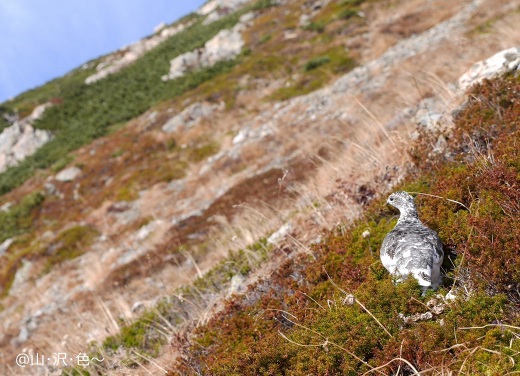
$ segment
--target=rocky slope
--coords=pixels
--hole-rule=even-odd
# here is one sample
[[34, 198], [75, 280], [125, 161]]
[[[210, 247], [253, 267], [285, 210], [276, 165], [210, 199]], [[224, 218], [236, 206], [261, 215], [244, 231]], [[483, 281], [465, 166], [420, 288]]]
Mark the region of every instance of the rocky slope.
[[[427, 147], [440, 155], [446, 151], [452, 123], [451, 111], [461, 103], [469, 86], [505, 62], [514, 70], [518, 49], [482, 65], [472, 65], [502, 50], [520, 45], [520, 35], [515, 26], [520, 21], [519, 2], [506, 1], [320, 1], [285, 0], [276, 2], [209, 2], [195, 15], [186, 18], [135, 45], [87, 65], [65, 77], [79, 94], [115, 85], [160, 47], [164, 62], [157, 65], [151, 85], [143, 87], [142, 96], [155, 96], [152, 86], [185, 84], [186, 90], [159, 95], [136, 116], [131, 112], [112, 117], [102, 131], [91, 131], [93, 136], [61, 150], [56, 139], [40, 150], [50, 162], [27, 160], [4, 176], [17, 176], [16, 184], [4, 177], [1, 215], [0, 282], [3, 290], [0, 337], [0, 360], [8, 374], [60, 374], [63, 367], [49, 365], [18, 368], [13, 361], [17, 353], [57, 353], [101, 355], [106, 360], [89, 368], [90, 374], [162, 374], [173, 367], [177, 354], [169, 344], [176, 335], [189, 333], [194, 323], [204, 323], [222, 308], [223, 299], [274, 273], [281, 264], [299, 254], [312, 254], [309, 245], [319, 239], [323, 229], [347, 225], [364, 211], [365, 206], [400, 182], [414, 168], [407, 151], [420, 132], [441, 130]], [[52, 85], [4, 104], [5, 114], [29, 112], [36, 103], [54, 103], [47, 118], [73, 123], [68, 117], [68, 98], [54, 98]], [[192, 44], [195, 48], [168, 54], [168, 37], [189, 39], [196, 28], [212, 31]], [[129, 334], [128, 328], [153, 316], [155, 332], [147, 336]], [[105, 121], [99, 114], [111, 111], [103, 107], [87, 109], [76, 112], [93, 123]], [[61, 132], [48, 126], [45, 113], [40, 121], [34, 121], [35, 132]], [[34, 175], [24, 172], [29, 163]]]

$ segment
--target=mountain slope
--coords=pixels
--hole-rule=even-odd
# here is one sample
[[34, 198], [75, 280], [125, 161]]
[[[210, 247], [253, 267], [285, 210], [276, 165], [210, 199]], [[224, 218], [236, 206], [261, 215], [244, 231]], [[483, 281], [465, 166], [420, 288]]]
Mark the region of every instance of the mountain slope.
[[[26, 115], [39, 103], [54, 103], [33, 126], [52, 131], [55, 138], [19, 165], [1, 175], [3, 213], [0, 281], [3, 289], [1, 351], [8, 366], [17, 374], [13, 359], [23, 348], [46, 353], [58, 352], [98, 354], [107, 359], [88, 371], [135, 374], [180, 368], [185, 373], [232, 374], [238, 358], [270, 373], [284, 372], [308, 355], [275, 333], [271, 317], [282, 321], [283, 328], [294, 325], [280, 315], [264, 318], [257, 309], [289, 309], [295, 316], [315, 299], [319, 310], [329, 301], [337, 303], [341, 291], [304, 292], [312, 298], [300, 307], [284, 306], [287, 281], [315, 283], [323, 282], [322, 265], [343, 289], [357, 287], [370, 276], [338, 272], [343, 261], [353, 270], [371, 265], [378, 251], [379, 235], [368, 237], [370, 254], [346, 254], [344, 249], [352, 237], [366, 250], [365, 238], [346, 229], [370, 204], [423, 165], [430, 149], [443, 150], [466, 142], [449, 133], [421, 136], [425, 143], [413, 159], [408, 153], [418, 122], [430, 131], [452, 123], [449, 113], [462, 101], [465, 89], [456, 80], [477, 61], [520, 42], [515, 26], [520, 17], [518, 2], [465, 1], [432, 3], [425, 1], [303, 1], [255, 2], [236, 9], [222, 7], [207, 16], [193, 15], [178, 22], [188, 26], [119, 71], [91, 84], [84, 83], [102, 61], [95, 61], [50, 84], [2, 105], [2, 111]], [[251, 13], [253, 18], [241, 30], [244, 45], [240, 55], [208, 67], [183, 67], [185, 74], [171, 81], [163, 81], [175, 58], [195, 50], [198, 56], [209, 56], [214, 37], [238, 24], [241, 16]], [[515, 317], [502, 316], [507, 300], [480, 297], [470, 304], [494, 304], [477, 325], [499, 318], [515, 325]], [[390, 307], [402, 307], [413, 293], [413, 286], [393, 288], [374, 264], [377, 280], [396, 300], [388, 302]], [[361, 337], [385, 337], [384, 329], [364, 313], [357, 318]], [[336, 311], [329, 308], [316, 330], [349, 321], [356, 310]], [[322, 374], [336, 369], [331, 358], [357, 368], [334, 353], [309, 373]], [[425, 183], [414, 189], [464, 201], [451, 189], [436, 191]], [[310, 247], [330, 227], [342, 235]], [[371, 367], [384, 364], [393, 351], [372, 355]], [[205, 323], [216, 315], [193, 342], [190, 335], [194, 323]], [[375, 216], [368, 233], [382, 234], [381, 217]], [[51, 367], [26, 367], [27, 374], [54, 373]], [[256, 286], [242, 296], [223, 301], [229, 293], [246, 291], [246, 285]], [[206, 350], [184, 353], [191, 341]], [[248, 332], [253, 319], [260, 323], [259, 334]], [[426, 366], [408, 353], [405, 357], [423, 370]], [[380, 301], [370, 299], [370, 312], [378, 312]], [[78, 174], [72, 178], [58, 179], [63, 170]], [[214, 333], [226, 325], [237, 325], [238, 329]], [[369, 321], [373, 332], [368, 336], [361, 327]], [[463, 305], [449, 314], [462, 315], [468, 306]], [[285, 350], [266, 355], [260, 347]], [[282, 287], [279, 291], [269, 283], [269, 275]], [[398, 337], [402, 333], [392, 325], [390, 336]], [[286, 364], [270, 370], [261, 364]], [[177, 365], [172, 361], [180, 354], [185, 363]], [[254, 354], [239, 350], [256, 345]], [[222, 18], [205, 24], [204, 17]], [[366, 289], [359, 293], [381, 295]], [[319, 319], [308, 316], [313, 326]], [[232, 337], [244, 336], [231, 345]], [[271, 334], [261, 341], [265, 329]], [[387, 346], [398, 349], [398, 341]]]

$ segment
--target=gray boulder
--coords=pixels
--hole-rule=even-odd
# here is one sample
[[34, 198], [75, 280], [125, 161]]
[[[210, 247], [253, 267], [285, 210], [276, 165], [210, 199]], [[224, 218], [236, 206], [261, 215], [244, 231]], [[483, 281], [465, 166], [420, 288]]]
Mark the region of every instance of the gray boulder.
[[52, 139], [51, 133], [43, 130], [34, 129], [30, 124], [21, 122], [16, 122], [9, 127], [4, 129], [0, 135], [0, 172], [4, 171], [8, 168], [16, 165], [27, 157], [35, 153], [39, 148]]
[[164, 124], [162, 130], [168, 133], [172, 133], [176, 131], [181, 127], [185, 129], [189, 128], [199, 123], [202, 119], [207, 118], [211, 116], [215, 110], [215, 106], [211, 105], [206, 102], [197, 102], [187, 107], [181, 112], [173, 117]]
[[74, 180], [81, 172], [81, 171], [82, 170], [77, 167], [73, 166], [65, 169], [59, 172], [55, 177], [55, 179], [62, 182], [66, 182]]
[[254, 17], [254, 13], [247, 13], [242, 16], [237, 24], [233, 28], [222, 30], [205, 43], [204, 47], [182, 54], [171, 60], [169, 73], [160, 78], [164, 81], [171, 80], [182, 76], [187, 72], [199, 68], [211, 66], [220, 61], [233, 59], [240, 53], [245, 43], [242, 37], [242, 32]]
[[520, 70], [520, 47], [514, 47], [502, 51], [483, 61], [481, 61], [475, 64], [464, 74], [459, 79], [459, 88], [464, 91], [468, 90], [472, 86], [483, 81], [485, 79], [489, 79], [509, 71]]

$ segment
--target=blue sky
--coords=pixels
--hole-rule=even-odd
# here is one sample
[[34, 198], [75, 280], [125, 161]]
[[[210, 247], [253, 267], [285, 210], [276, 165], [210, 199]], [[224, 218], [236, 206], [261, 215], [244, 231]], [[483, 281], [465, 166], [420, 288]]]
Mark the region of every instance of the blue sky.
[[200, 7], [207, 0], [15, 0], [0, 0], [0, 103], [29, 89], [39, 86], [52, 79], [60, 76], [92, 59], [113, 51], [153, 33], [153, 28], [162, 22], [170, 23]]

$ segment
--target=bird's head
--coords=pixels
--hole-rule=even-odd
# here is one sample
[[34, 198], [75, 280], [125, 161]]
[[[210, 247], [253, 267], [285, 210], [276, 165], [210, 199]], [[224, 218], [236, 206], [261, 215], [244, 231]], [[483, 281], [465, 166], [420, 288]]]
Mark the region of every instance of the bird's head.
[[386, 203], [398, 209], [402, 213], [400, 214], [415, 213], [416, 209], [413, 197], [407, 193], [403, 191], [398, 191], [393, 193], [389, 196]]

